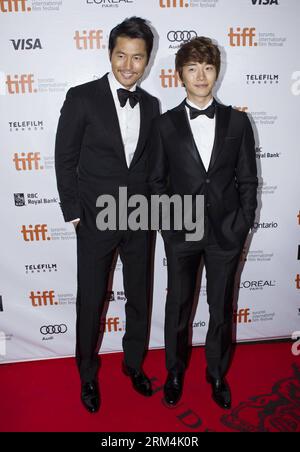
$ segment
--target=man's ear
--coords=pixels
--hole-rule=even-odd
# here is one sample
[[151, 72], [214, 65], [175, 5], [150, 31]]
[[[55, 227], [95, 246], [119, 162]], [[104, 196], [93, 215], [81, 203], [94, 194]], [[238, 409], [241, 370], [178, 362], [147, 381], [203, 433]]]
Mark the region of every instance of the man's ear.
[[108, 51], [109, 61], [111, 61], [111, 59], [112, 53], [110, 49]]

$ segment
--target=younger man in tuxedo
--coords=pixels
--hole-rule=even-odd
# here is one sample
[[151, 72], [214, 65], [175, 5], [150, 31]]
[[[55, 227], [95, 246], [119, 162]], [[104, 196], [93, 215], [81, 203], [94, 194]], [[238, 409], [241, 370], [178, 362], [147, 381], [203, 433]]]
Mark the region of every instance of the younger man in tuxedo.
[[97, 379], [98, 363], [97, 344], [100, 332], [100, 321], [106, 296], [109, 275], [115, 251], [118, 247], [123, 265], [124, 288], [127, 299], [126, 307], [126, 330], [123, 340], [124, 357], [123, 370], [131, 379], [134, 389], [146, 397], [152, 394], [151, 382], [141, 368], [147, 342], [150, 239], [149, 231], [98, 230], [96, 223], [97, 212], [96, 201], [100, 195], [112, 195], [116, 201], [117, 213], [119, 209], [118, 200], [119, 187], [127, 187], [128, 197], [135, 194], [148, 195], [147, 173], [148, 159], [145, 146], [152, 119], [159, 114], [159, 101], [136, 85], [143, 75], [150, 58], [153, 45], [153, 33], [144, 19], [131, 17], [115, 27], [109, 35], [109, 55], [112, 71], [99, 79], [70, 89], [62, 108], [57, 131], [55, 152], [57, 181], [64, 221], [72, 221], [76, 224], [77, 238], [78, 272], [76, 356], [81, 380], [81, 400], [88, 411], [94, 413], [100, 408], [100, 397]]
[[235, 110], [230, 106], [225, 106], [214, 100], [212, 92], [220, 70], [220, 51], [208, 37], [197, 37], [182, 45], [177, 54], [175, 64], [177, 73], [186, 89], [187, 97], [182, 103], [155, 120], [151, 135], [150, 168], [150, 180], [153, 194], [184, 195], [204, 195], [204, 234], [202, 240], [186, 241], [183, 231], [162, 231], [168, 266], [168, 290], [165, 315], [165, 336], [166, 362], [168, 374], [164, 389], [165, 403], [170, 406], [176, 405], [181, 397], [188, 353], [188, 327], [193, 301], [198, 267], [202, 256], [206, 267], [207, 295], [210, 317], [205, 347], [207, 363], [207, 380], [212, 384], [212, 397], [221, 408], [229, 408], [231, 404], [230, 388], [224, 378], [229, 364], [232, 338], [232, 298], [235, 274], [244, 242], [253, 223], [256, 209], [257, 175], [253, 132], [246, 113]]

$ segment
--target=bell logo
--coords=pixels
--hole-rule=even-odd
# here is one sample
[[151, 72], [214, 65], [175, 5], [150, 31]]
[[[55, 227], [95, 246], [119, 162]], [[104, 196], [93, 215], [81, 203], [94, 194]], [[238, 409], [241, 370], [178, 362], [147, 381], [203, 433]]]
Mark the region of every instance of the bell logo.
[[54, 298], [55, 294], [54, 290], [46, 291], [48, 290], [42, 292], [38, 291], [35, 293], [36, 292], [32, 291], [30, 293], [29, 298], [31, 301], [33, 307], [58, 305], [58, 303]]
[[298, 274], [297, 273], [295, 280], [296, 284], [296, 288], [299, 289], [300, 289], [300, 275]]
[[29, 12], [31, 11], [31, 7], [26, 7], [27, 0], [0, 0], [0, 12]]
[[161, 84], [162, 88], [176, 88], [180, 86], [183, 86], [178, 76], [177, 75], [176, 71], [172, 69], [168, 69], [168, 73], [167, 75], [165, 69], [162, 69], [159, 77], [161, 80]]
[[37, 224], [34, 226], [30, 225], [27, 227], [24, 225], [22, 225], [21, 233], [22, 233], [24, 241], [42, 241], [51, 240], [51, 238], [50, 237], [46, 235], [47, 231], [47, 225], [45, 224]]
[[87, 31], [85, 30], [81, 32], [81, 35], [79, 31], [75, 31], [75, 34], [74, 39], [76, 44], [76, 48], [80, 50], [95, 49], [105, 49], [105, 45], [101, 45], [103, 37], [103, 31], [101, 30], [91, 30]]
[[12, 76], [7, 74], [6, 83], [8, 91], [8, 94], [23, 94], [37, 92], [37, 89], [32, 87], [34, 83], [33, 74], [23, 74], [19, 75], [16, 75]]
[[234, 321], [234, 323], [251, 323], [251, 319], [249, 319], [250, 311], [249, 307], [245, 309], [241, 308], [243, 309], [235, 310], [233, 315]]
[[234, 47], [237, 46], [237, 47], [244, 46], [257, 46], [257, 42], [253, 41], [253, 39], [256, 35], [255, 34], [256, 29], [254, 27], [250, 28], [246, 27], [241, 30], [242, 29], [238, 26], [235, 33], [232, 27], [231, 27], [228, 35], [230, 39], [230, 46]]
[[160, 0], [159, 2], [160, 8], [172, 8], [181, 7], [179, 8], [189, 7], [189, 2], [188, 4], [187, 0]]

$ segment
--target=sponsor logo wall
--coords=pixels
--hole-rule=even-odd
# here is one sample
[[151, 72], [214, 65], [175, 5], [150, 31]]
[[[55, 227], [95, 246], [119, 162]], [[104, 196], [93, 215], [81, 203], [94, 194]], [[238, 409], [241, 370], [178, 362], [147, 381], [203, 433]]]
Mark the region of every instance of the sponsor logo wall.
[[[75, 346], [76, 272], [76, 236], [72, 224], [64, 223], [59, 204], [54, 168], [54, 143], [59, 112], [69, 87], [98, 78], [109, 71], [108, 46], [109, 31], [126, 17], [139, 15], [151, 21], [156, 38], [155, 50], [142, 86], [161, 100], [162, 112], [176, 105], [184, 98], [185, 91], [174, 70], [174, 56], [180, 44], [197, 35], [211, 36], [219, 44], [222, 54], [222, 68], [216, 94], [218, 99], [248, 114], [254, 129], [259, 182], [257, 215], [254, 228], [245, 244], [237, 276], [233, 315], [236, 341], [247, 341], [291, 337], [293, 332], [300, 330], [300, 200], [299, 177], [300, 160], [299, 143], [300, 64], [298, 56], [300, 4], [297, 0], [109, 0], [0, 0], [1, 59], [0, 64], [0, 164], [1, 186], [0, 196], [2, 213], [0, 225], [1, 271], [0, 298], [0, 363], [73, 355]], [[102, 352], [120, 351], [125, 325], [125, 294], [122, 281], [122, 263], [116, 259], [113, 282], [107, 293], [107, 317], [101, 321]], [[164, 304], [167, 291], [167, 267], [162, 240], [158, 235], [155, 259], [155, 276], [150, 348], [163, 347]], [[198, 307], [191, 323], [194, 344], [204, 344], [208, 321], [205, 273], [203, 268]]]

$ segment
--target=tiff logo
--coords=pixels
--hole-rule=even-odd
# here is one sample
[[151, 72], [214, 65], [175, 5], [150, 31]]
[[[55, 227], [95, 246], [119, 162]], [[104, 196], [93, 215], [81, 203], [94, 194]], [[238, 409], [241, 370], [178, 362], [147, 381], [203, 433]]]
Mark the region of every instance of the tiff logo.
[[300, 225], [300, 209], [298, 215], [297, 213], [298, 225]]
[[236, 311], [234, 311], [234, 316], [233, 314], [234, 319], [234, 323], [250, 323], [251, 321], [251, 319], [249, 319], [250, 311], [250, 309], [249, 308], [243, 309], [243, 308]]
[[30, 225], [27, 227], [24, 225], [22, 225], [21, 233], [22, 233], [24, 241], [42, 241], [51, 240], [51, 238], [50, 237], [46, 235], [47, 231], [47, 225], [45, 224], [37, 224], [34, 226]]
[[27, 0], [0, 0], [0, 12], [29, 12], [31, 11], [31, 7], [26, 7]]
[[37, 89], [33, 87], [34, 83], [33, 74], [22, 74], [20, 75], [15, 75], [13, 76], [14, 80], [13, 80], [11, 75], [7, 75], [6, 82], [7, 87], [9, 95], [10, 94], [23, 94], [37, 92]]
[[42, 168], [44, 167], [39, 165], [40, 157], [40, 153], [38, 152], [34, 152], [36, 153], [31, 152], [27, 153], [23, 152], [20, 155], [17, 153], [14, 154], [13, 162], [15, 163], [15, 167], [17, 171], [38, 170], [44, 169]]
[[110, 317], [106, 319], [102, 319], [101, 322], [102, 332], [104, 328], [104, 332], [112, 332], [123, 331], [123, 329], [120, 324], [120, 318], [118, 317]]
[[53, 289], [49, 291], [46, 290], [41, 293], [40, 291], [35, 292], [33, 291], [30, 292], [29, 298], [31, 301], [33, 307], [44, 306], [49, 306], [58, 305], [58, 301], [54, 300], [55, 293]]
[[188, 4], [187, 0], [160, 0], [159, 2], [160, 8], [169, 8], [174, 7], [172, 8], [181, 7], [179, 8], [189, 7], [189, 2]]
[[175, 88], [183, 86], [175, 70], [171, 69], [166, 70], [168, 71], [167, 75], [165, 69], [162, 69], [159, 77], [161, 80], [161, 84], [162, 88]]
[[296, 288], [299, 289], [300, 289], [300, 274], [297, 274], [295, 280], [296, 284]]
[[253, 46], [257, 46], [257, 42], [256, 42], [252, 39], [256, 36], [255, 33], [256, 29], [253, 27], [250, 28], [246, 27], [241, 30], [240, 26], [236, 28], [236, 32], [235, 33], [232, 26], [228, 35], [230, 39], [230, 46], [234, 47], [237, 46], [248, 46], [252, 47]]
[[88, 33], [85, 29], [80, 35], [80, 31], [75, 31], [75, 34], [74, 39], [76, 44], [76, 48], [80, 50], [93, 49], [104, 49], [106, 45], [101, 45], [103, 37], [103, 31], [101, 30], [89, 30], [89, 32]]

